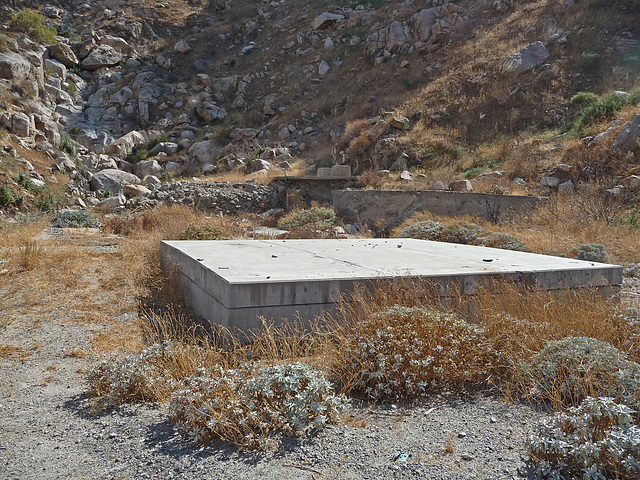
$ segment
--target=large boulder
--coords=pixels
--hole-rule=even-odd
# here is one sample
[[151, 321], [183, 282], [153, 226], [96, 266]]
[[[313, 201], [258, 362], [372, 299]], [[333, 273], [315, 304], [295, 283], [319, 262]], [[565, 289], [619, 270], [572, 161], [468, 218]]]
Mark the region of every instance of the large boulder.
[[30, 136], [31, 132], [31, 119], [25, 114], [20, 112], [12, 115], [11, 124], [11, 132], [18, 136], [26, 137]]
[[323, 29], [333, 25], [338, 21], [342, 21], [345, 20], [345, 16], [343, 15], [325, 12], [320, 15], [314, 18], [312, 25], [313, 29], [316, 30]]
[[612, 151], [624, 154], [632, 152], [638, 157], [640, 157], [640, 114], [636, 114], [632, 118], [626, 125], [614, 142], [612, 146]]
[[103, 44], [94, 49], [80, 64], [83, 69], [93, 71], [105, 67], [115, 66], [123, 60], [123, 56], [112, 47], [108, 45]]
[[56, 45], [52, 45], [48, 47], [50, 57], [58, 61], [68, 68], [70, 68], [78, 64], [79, 62], [75, 54], [71, 48], [66, 44], [60, 43]]
[[162, 172], [162, 167], [158, 161], [154, 160], [146, 160], [133, 165], [133, 173], [139, 177], [143, 178], [149, 175], [156, 175]]
[[101, 190], [108, 191], [114, 194], [119, 194], [122, 190], [124, 185], [131, 184], [137, 185], [141, 183], [141, 181], [136, 175], [115, 169], [105, 169], [107, 170], [102, 170], [93, 175], [90, 181], [91, 190]]
[[198, 165], [203, 165], [207, 163], [214, 163], [219, 154], [219, 149], [214, 141], [210, 140], [195, 143], [188, 149], [188, 156], [191, 163]]
[[27, 79], [31, 71], [31, 63], [20, 55], [13, 52], [6, 52], [4, 53], [0, 53], [0, 78], [11, 80], [14, 83], [19, 83]]
[[131, 131], [108, 145], [105, 150], [105, 153], [112, 155], [116, 155], [121, 157], [125, 157], [131, 153], [132, 153], [133, 149], [146, 143], [145, 137], [139, 131]]
[[502, 70], [504, 73], [513, 72], [519, 74], [529, 70], [541, 64], [543, 61], [549, 57], [549, 53], [542, 42], [537, 41], [524, 48], [508, 57], [502, 66]]

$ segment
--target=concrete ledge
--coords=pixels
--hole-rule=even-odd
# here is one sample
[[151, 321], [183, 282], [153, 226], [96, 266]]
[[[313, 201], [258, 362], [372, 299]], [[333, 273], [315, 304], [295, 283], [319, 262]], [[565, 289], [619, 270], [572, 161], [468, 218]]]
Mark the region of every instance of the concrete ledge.
[[454, 287], [463, 294], [473, 294], [482, 283], [488, 280], [518, 282], [524, 285], [548, 290], [589, 286], [605, 289], [618, 287], [622, 282], [622, 267], [570, 259], [482, 247], [409, 239], [359, 239], [355, 240], [241, 240], [219, 241], [164, 241], [161, 245], [161, 260], [164, 269], [177, 269], [194, 311], [209, 322], [233, 329], [257, 328], [261, 326], [260, 315], [277, 322], [284, 318], [311, 318], [334, 306], [342, 293], [353, 290], [355, 284], [387, 279], [399, 282], [419, 278], [429, 280], [443, 297]]
[[407, 218], [420, 211], [426, 211], [439, 215], [453, 216], [470, 215], [496, 221], [505, 215], [510, 215], [528, 212], [539, 207], [545, 201], [542, 197], [469, 193], [445, 191], [403, 191], [381, 190], [334, 190], [332, 194], [332, 205], [338, 213], [349, 221], [372, 225], [380, 219], [385, 219], [388, 227], [397, 225]]

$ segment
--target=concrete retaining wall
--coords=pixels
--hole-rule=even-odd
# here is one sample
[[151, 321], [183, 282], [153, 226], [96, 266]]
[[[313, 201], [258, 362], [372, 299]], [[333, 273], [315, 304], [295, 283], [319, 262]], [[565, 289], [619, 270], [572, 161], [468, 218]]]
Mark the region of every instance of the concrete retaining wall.
[[426, 211], [439, 215], [452, 216], [470, 215], [496, 221], [506, 215], [522, 214], [539, 207], [545, 199], [541, 197], [487, 194], [453, 192], [447, 191], [401, 191], [379, 190], [333, 190], [332, 195], [332, 205], [340, 215], [351, 221], [370, 226], [381, 220], [385, 227], [393, 227], [417, 212]]

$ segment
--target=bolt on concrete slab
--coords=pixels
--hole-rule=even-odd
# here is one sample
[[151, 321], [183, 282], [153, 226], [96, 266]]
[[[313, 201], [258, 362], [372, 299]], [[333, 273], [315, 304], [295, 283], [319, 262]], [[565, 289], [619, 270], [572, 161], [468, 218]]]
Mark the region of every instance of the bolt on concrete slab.
[[211, 323], [244, 330], [261, 327], [261, 317], [277, 322], [284, 318], [313, 318], [335, 305], [341, 294], [353, 290], [356, 283], [387, 279], [397, 281], [419, 278], [437, 283], [444, 296], [453, 284], [464, 294], [474, 293], [483, 280], [503, 280], [548, 290], [589, 286], [604, 289], [619, 288], [622, 282], [622, 266], [491, 248], [404, 238], [387, 239], [172, 241], [163, 241], [161, 245], [161, 262], [166, 270], [176, 269], [180, 275], [181, 283], [195, 313]]

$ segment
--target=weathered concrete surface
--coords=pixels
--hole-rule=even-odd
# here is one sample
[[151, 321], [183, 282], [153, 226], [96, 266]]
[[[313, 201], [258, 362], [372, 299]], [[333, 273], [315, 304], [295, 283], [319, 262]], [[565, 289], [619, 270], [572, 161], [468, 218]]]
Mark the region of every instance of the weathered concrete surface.
[[332, 194], [332, 199], [331, 203], [338, 213], [349, 221], [354, 221], [364, 225], [372, 225], [380, 219], [385, 219], [387, 226], [394, 226], [399, 224], [407, 218], [420, 211], [426, 211], [439, 215], [454, 216], [469, 215], [497, 221], [501, 216], [528, 212], [540, 206], [545, 199], [541, 197], [487, 194], [443, 191], [403, 191], [381, 190], [334, 190]]
[[161, 245], [161, 260], [165, 269], [177, 269], [194, 311], [208, 321], [233, 329], [259, 328], [261, 324], [259, 316], [279, 321], [283, 318], [310, 318], [333, 306], [342, 292], [351, 291], [356, 283], [385, 279], [399, 281], [419, 277], [433, 282], [444, 296], [454, 284], [463, 293], [473, 293], [483, 280], [502, 279], [545, 289], [573, 288], [583, 286], [607, 287], [621, 285], [623, 267], [549, 256], [481, 247], [411, 239], [358, 239], [354, 240], [241, 240], [219, 241], [163, 241]]

